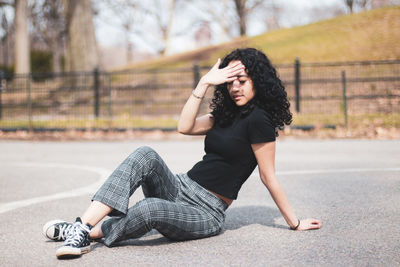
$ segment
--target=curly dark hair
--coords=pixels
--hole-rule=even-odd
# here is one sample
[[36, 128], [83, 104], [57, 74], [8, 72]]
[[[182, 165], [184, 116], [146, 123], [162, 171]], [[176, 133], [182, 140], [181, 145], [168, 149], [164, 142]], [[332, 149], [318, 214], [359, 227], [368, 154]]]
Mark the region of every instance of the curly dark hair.
[[254, 48], [246, 48], [242, 49], [237, 49], [225, 56], [218, 68], [225, 68], [231, 61], [238, 60], [242, 62], [248, 75], [252, 81], [255, 90], [255, 94], [254, 98], [242, 107], [238, 107], [231, 98], [227, 89], [227, 83], [217, 85], [214, 92], [214, 96], [210, 105], [215, 122], [218, 126], [225, 127], [231, 125], [233, 121], [238, 115], [243, 116], [247, 116], [256, 106], [266, 111], [275, 127], [275, 133], [278, 137], [278, 130], [282, 130], [285, 124], [288, 125], [292, 122], [292, 114], [290, 111], [290, 104], [287, 98], [287, 94], [283, 85], [270, 61], [264, 53]]

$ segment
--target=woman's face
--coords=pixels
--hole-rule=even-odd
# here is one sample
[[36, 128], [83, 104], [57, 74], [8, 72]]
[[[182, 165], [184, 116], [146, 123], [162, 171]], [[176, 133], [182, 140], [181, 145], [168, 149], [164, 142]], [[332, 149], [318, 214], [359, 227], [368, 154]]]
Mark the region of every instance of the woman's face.
[[[242, 106], [248, 103], [255, 95], [255, 91], [253, 87], [253, 83], [249, 76], [247, 74], [245, 70], [241, 70], [243, 71], [237, 75], [235, 80], [233, 82], [227, 83], [227, 88], [231, 98], [235, 103], [238, 106]], [[229, 63], [228, 66], [234, 64], [239, 61], [235, 60]]]

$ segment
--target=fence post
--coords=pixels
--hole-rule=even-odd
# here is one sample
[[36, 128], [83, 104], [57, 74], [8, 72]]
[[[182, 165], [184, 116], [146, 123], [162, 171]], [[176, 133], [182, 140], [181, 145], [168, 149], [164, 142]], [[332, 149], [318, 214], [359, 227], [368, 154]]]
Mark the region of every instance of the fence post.
[[108, 88], [108, 108], [109, 124], [109, 128], [111, 131], [112, 125], [112, 97], [111, 80], [111, 75], [109, 72], [107, 76], [108, 78], [107, 84]]
[[26, 77], [26, 81], [27, 97], [27, 102], [28, 116], [28, 120], [29, 132], [31, 132], [33, 131], [32, 114], [32, 107], [31, 92], [30, 81], [31, 75], [29, 72]]
[[2, 91], [4, 90], [3, 87], [4, 72], [2, 71], [0, 71], [0, 121], [2, 118]]
[[345, 70], [342, 70], [341, 74], [342, 78], [342, 82], [343, 96], [343, 108], [345, 124], [345, 128], [348, 129], [348, 122], [347, 105], [346, 87], [346, 74]]
[[295, 61], [295, 96], [296, 108], [296, 112], [300, 112], [300, 82], [301, 78], [300, 73], [300, 68], [301, 66], [299, 58], [296, 58]]
[[93, 72], [94, 82], [94, 112], [95, 118], [98, 118], [99, 116], [99, 72], [98, 68], [95, 68]]
[[193, 88], [197, 88], [196, 87], [200, 79], [200, 70], [199, 66], [197, 62], [195, 62], [193, 66]]

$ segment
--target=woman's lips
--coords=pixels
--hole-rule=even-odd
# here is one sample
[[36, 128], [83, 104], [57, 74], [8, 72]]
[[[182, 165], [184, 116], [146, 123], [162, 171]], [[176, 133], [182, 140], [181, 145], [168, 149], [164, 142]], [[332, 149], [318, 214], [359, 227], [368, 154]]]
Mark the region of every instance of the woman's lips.
[[241, 100], [239, 99], [243, 96], [241, 95], [235, 95], [234, 94], [233, 99], [237, 101], [237, 100]]

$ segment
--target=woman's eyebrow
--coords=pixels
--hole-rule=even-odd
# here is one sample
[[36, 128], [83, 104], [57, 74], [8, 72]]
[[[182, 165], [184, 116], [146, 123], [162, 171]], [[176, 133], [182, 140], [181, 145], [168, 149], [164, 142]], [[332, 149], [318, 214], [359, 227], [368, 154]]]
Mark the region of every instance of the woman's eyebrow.
[[235, 77], [241, 78], [242, 77], [246, 77], [247, 79], [248, 75], [238, 75]]

